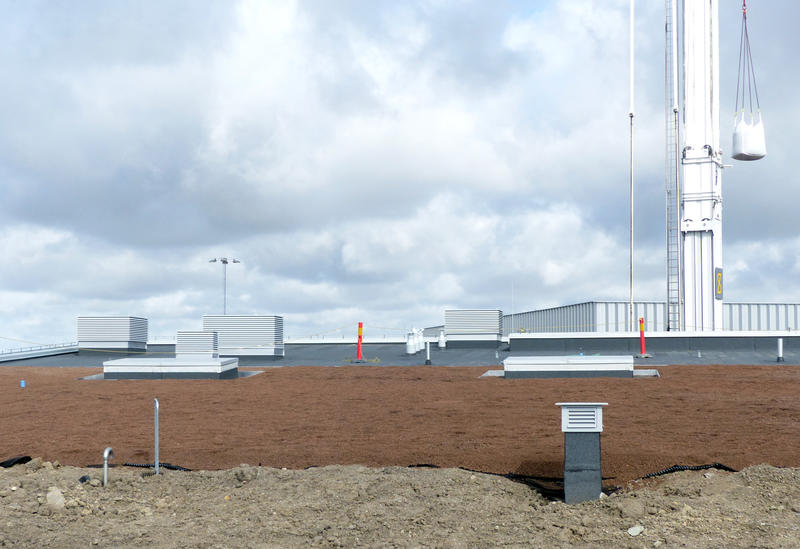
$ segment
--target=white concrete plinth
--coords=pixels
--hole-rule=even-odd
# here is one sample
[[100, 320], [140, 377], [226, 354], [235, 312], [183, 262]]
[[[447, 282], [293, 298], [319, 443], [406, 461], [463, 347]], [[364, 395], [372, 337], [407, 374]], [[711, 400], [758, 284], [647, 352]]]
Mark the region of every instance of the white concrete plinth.
[[545, 378], [568, 377], [633, 377], [633, 357], [628, 355], [614, 356], [579, 356], [524, 356], [508, 357], [503, 362], [505, 378]]
[[446, 346], [454, 348], [489, 348], [496, 349], [502, 341], [502, 336], [498, 333], [477, 333], [471, 334], [455, 333], [457, 334], [446, 333]]
[[178, 358], [127, 358], [107, 361], [103, 362], [105, 379], [225, 379], [238, 377], [238, 358], [202, 358], [180, 357]]
[[482, 341], [499, 342], [501, 339], [501, 334], [497, 333], [479, 333], [471, 334], [455, 333], [457, 334], [449, 333], [445, 335], [447, 341]]
[[285, 353], [283, 345], [278, 346], [262, 345], [263, 346], [251, 347], [219, 347], [219, 356], [270, 356], [281, 357], [285, 356]]
[[118, 341], [106, 340], [80, 340], [78, 344], [79, 350], [87, 351], [96, 350], [118, 350], [141, 351], [146, 351], [146, 341], [134, 341], [122, 340]]

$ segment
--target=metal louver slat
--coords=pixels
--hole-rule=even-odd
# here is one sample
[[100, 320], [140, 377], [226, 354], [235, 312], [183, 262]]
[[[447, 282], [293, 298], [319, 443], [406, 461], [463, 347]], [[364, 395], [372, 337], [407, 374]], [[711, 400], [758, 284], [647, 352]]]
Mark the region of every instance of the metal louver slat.
[[562, 409], [562, 431], [566, 433], [571, 432], [602, 432], [603, 428], [602, 419], [602, 407], [607, 405], [607, 403], [557, 403]]

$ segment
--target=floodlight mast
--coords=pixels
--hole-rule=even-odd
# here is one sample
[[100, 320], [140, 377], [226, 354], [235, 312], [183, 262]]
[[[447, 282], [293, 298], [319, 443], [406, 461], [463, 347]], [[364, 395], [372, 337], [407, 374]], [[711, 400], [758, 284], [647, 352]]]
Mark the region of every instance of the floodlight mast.
[[223, 315], [226, 315], [227, 289], [227, 267], [228, 263], [241, 263], [241, 261], [237, 259], [233, 258], [222, 257], [220, 258], [213, 258], [208, 261], [212, 263], [217, 262], [222, 263], [223, 269]]

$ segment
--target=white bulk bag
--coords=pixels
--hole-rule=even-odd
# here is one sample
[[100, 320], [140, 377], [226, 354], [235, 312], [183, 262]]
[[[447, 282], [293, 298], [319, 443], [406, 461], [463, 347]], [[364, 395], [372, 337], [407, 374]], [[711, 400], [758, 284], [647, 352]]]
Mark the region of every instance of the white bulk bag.
[[757, 117], [755, 117], [751, 114], [750, 121], [746, 121], [744, 112], [736, 116], [733, 135], [733, 141], [732, 158], [743, 161], [749, 161], [761, 159], [766, 155], [765, 133], [762, 118], [759, 110]]

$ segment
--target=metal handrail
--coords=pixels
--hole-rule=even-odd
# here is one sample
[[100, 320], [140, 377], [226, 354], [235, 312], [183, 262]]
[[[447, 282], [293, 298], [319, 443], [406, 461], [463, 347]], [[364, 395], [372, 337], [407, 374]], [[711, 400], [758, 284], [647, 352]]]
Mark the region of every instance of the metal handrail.
[[0, 355], [6, 355], [29, 352], [33, 351], [49, 349], [53, 349], [71, 347], [77, 346], [79, 342], [70, 342], [64, 343], [43, 345], [20, 348], [10, 349], [0, 349]]

